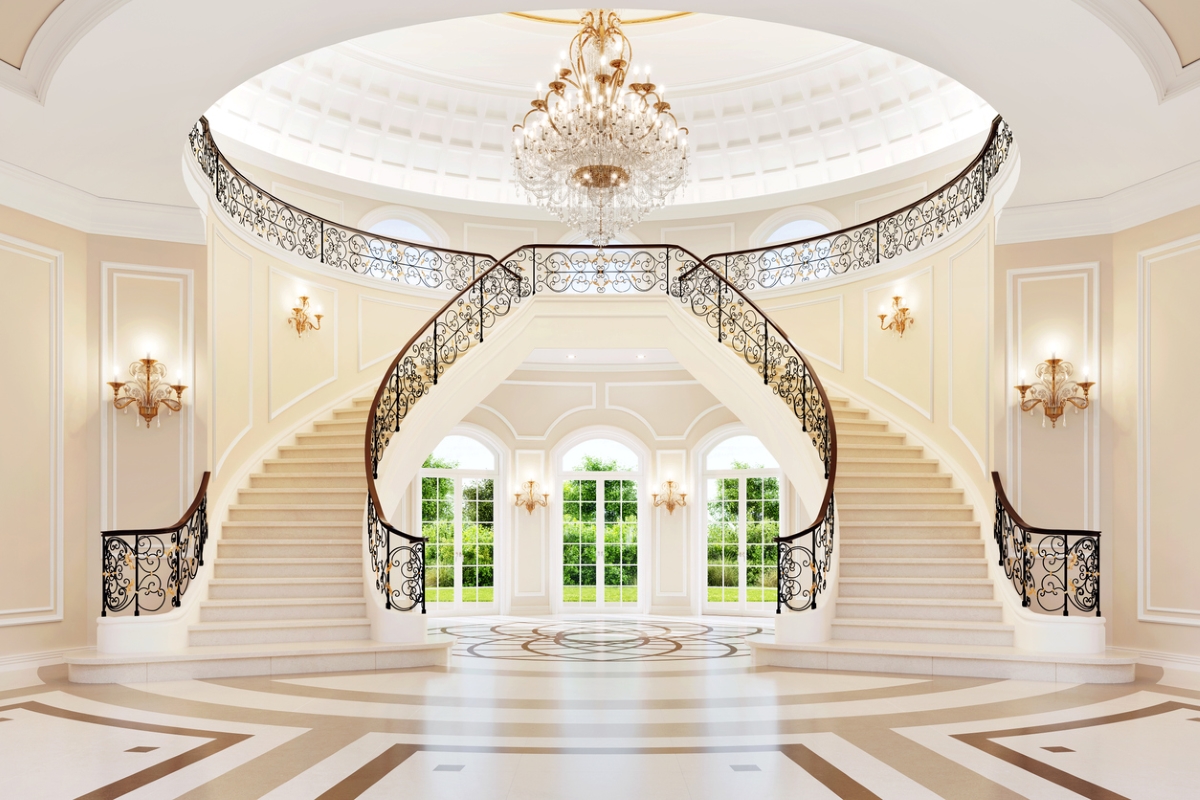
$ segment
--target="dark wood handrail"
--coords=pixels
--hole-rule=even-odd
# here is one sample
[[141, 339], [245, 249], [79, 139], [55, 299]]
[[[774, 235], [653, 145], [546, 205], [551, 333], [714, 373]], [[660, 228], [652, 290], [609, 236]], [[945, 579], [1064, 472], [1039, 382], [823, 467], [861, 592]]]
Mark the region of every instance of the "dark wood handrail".
[[196, 512], [206, 495], [211, 473], [209, 471], [205, 471], [192, 504], [188, 508], [177, 523], [171, 526], [147, 529], [129, 529], [102, 531], [101, 536], [125, 536], [138, 534], [143, 535], [160, 535], [176, 531], [186, 526], [191, 518]]
[[1099, 538], [1102, 533], [1098, 531], [1044, 528], [1027, 524], [1013, 507], [1004, 489], [999, 473], [994, 470], [991, 474], [997, 498], [1007, 514], [1017, 526], [1031, 533], [1050, 535], [1087, 536]]

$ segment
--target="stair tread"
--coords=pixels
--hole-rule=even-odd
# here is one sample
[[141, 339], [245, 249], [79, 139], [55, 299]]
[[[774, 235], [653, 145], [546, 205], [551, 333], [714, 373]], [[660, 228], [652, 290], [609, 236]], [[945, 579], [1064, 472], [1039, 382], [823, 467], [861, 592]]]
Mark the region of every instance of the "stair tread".
[[[363, 463], [362, 457], [328, 457], [326, 458], [314, 458], [310, 459], [298, 458], [268, 458], [263, 460], [263, 463], [282, 464], [313, 463]], [[289, 474], [314, 474], [312, 473], [282, 473], [274, 472], [272, 473], [255, 473], [258, 474], [268, 474], [272, 475]]]
[[[325, 585], [338, 584], [362, 584], [362, 577], [323, 577], [319, 576], [309, 577], [294, 576], [290, 577], [220, 578], [214, 577], [210, 579], [210, 584], [247, 586], [248, 585], [287, 585], [312, 583]], [[251, 559], [239, 559], [239, 561], [248, 561]]]
[[844, 522], [839, 520], [837, 524], [838, 528], [857, 527], [879, 527], [883, 525], [898, 527], [979, 527], [982, 523], [970, 520], [948, 520], [914, 521], [910, 520], [884, 521], [857, 520]]
[[305, 558], [240, 558], [232, 559], [218, 557], [213, 563], [218, 564], [255, 565], [261, 564], [265, 565], [280, 564], [309, 564], [316, 562], [330, 564], [339, 564], [362, 563], [361, 557], [351, 558], [332, 558], [320, 556]]
[[[936, 464], [940, 463], [938, 459], [932, 458], [908, 458], [898, 459], [882, 457], [843, 457], [839, 453], [838, 463], [843, 464], [850, 463], [854, 464], [861, 463], [884, 463], [907, 464]], [[940, 474], [942, 473], [922, 473], [926, 475]], [[855, 446], [847, 445], [847, 447], [857, 447]], [[864, 473], [853, 473], [856, 475]]]
[[[852, 576], [850, 577], [839, 577], [839, 583], [868, 584], [886, 584], [917, 585], [924, 586], [929, 584], [929, 577], [902, 577], [880, 576]], [[993, 585], [992, 579], [986, 577], [976, 578], [938, 577], [938, 585]]]
[[[904, 565], [930, 563], [931, 559], [927, 558], [881, 557], [844, 557], [840, 560], [845, 563], [865, 564], [869, 563], [873, 564], [888, 563]], [[970, 558], [937, 558], [932, 560], [937, 564], [964, 564], [977, 565], [981, 563], [987, 563], [987, 557], [982, 556]]]
[[349, 542], [357, 544], [358, 538], [350, 539], [281, 539], [221, 539], [217, 544], [222, 545], [245, 546], [294, 546], [301, 545], [306, 546], [317, 545], [340, 546], [344, 547]]
[[310, 627], [329, 627], [351, 625], [370, 625], [369, 620], [365, 614], [361, 617], [331, 618], [325, 619], [321, 618], [301, 619], [226, 621], [197, 623], [188, 627], [189, 631], [241, 630], [248, 629], [267, 629], [271, 630], [284, 628], [295, 629]]
[[279, 520], [231, 520], [220, 523], [224, 526], [243, 527], [294, 527], [298, 528], [311, 527], [346, 527], [362, 530], [362, 522], [336, 521], [319, 521], [305, 520], [301, 521]]
[[318, 604], [325, 605], [344, 605], [365, 604], [365, 597], [298, 598], [259, 598], [200, 600], [200, 607], [215, 607], [220, 608], [245, 607], [301, 606]]
[[843, 536], [842, 544], [864, 545], [878, 546], [899, 545], [910, 546], [908, 545], [951, 546], [957, 547], [977, 545], [981, 546], [985, 543], [981, 540], [965, 539], [961, 540], [949, 539], [886, 539], [882, 538], [856, 539]]
[[285, 492], [300, 492], [309, 493], [313, 492], [351, 494], [359, 495], [365, 493], [366, 489], [339, 487], [319, 488], [309, 487], [297, 488], [282, 487], [278, 488], [245, 488], [239, 489], [239, 493], [256, 494], [265, 494]]
[[332, 509], [341, 510], [359, 510], [363, 509], [363, 504], [346, 504], [342, 503], [336, 504], [268, 504], [230, 504], [229, 509], [280, 510], [285, 509], [306, 510], [321, 509], [328, 510]]
[[864, 640], [831, 640], [816, 644], [779, 644], [765, 634], [748, 637], [750, 645], [774, 649], [813, 652], [839, 652], [856, 654], [932, 656], [936, 658], [982, 658], [1002, 660], [1048, 662], [1079, 664], [1102, 664], [1127, 665], [1137, 663], [1137, 654], [1113, 650], [1100, 654], [1047, 653], [1023, 650], [1012, 646], [903, 642]]
[[[946, 493], [961, 494], [965, 491], [961, 488], [949, 487], [845, 487], [836, 489], [838, 495], [866, 493], [886, 493], [912, 495], [916, 495], [924, 493]], [[855, 474], [856, 478], [862, 474]], [[922, 475], [923, 479], [929, 475]]]
[[954, 620], [921, 620], [898, 618], [835, 618], [831, 624], [854, 627], [928, 628], [933, 628], [947, 630], [977, 630], [1010, 631], [1015, 630], [1015, 626], [1001, 622]]
[[[845, 508], [852, 507], [856, 509], [889, 510], [928, 509], [937, 509], [944, 510], [948, 509], [961, 510], [974, 508], [972, 504], [949, 503], [886, 503], [882, 504], [870, 503], [843, 503], [838, 501], [839, 508]], [[842, 490], [838, 490], [835, 494], [841, 494]]]
[[70, 664], [104, 665], [108, 664], [151, 663], [228, 658], [248, 658], [376, 652], [380, 653], [449, 648], [457, 641], [452, 636], [431, 633], [424, 642], [398, 644], [377, 642], [369, 639], [213, 645], [191, 645], [170, 653], [129, 655], [121, 654], [102, 654], [91, 648], [64, 654], [64, 660]]
[[835, 602], [853, 605], [874, 605], [925, 606], [930, 605], [956, 607], [964, 606], [979, 607], [997, 607], [1003, 605], [1002, 601], [991, 599], [961, 598], [892, 598], [884, 597], [880, 598], [864, 597], [838, 597]]

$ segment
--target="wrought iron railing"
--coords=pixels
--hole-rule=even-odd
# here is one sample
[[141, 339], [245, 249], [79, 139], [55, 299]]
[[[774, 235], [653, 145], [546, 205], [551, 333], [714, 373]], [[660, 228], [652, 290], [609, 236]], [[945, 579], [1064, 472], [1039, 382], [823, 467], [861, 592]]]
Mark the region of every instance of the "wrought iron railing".
[[[1013, 137], [1010, 127], [997, 115], [983, 149], [956, 177], [921, 199], [897, 211], [851, 227], [813, 237], [749, 250], [713, 254], [702, 260], [740, 290], [769, 289], [837, 276], [868, 268], [931, 245], [963, 226], [985, 203], [993, 180], [1012, 151]], [[457, 292], [497, 262], [487, 254], [458, 251], [382, 236], [328, 220], [300, 209], [258, 186], [229, 162], [215, 144], [207, 121], [203, 116], [190, 132], [189, 145], [200, 169], [214, 187], [216, 202], [238, 226], [266, 242], [298, 256], [349, 272], [404, 284]], [[539, 269], [538, 290], [571, 291], [579, 269], [588, 270], [574, 258], [588, 259], [583, 249], [568, 251], [546, 247]], [[625, 262], [613, 261], [615, 291], [632, 288], [662, 267], [651, 260], [654, 255], [664, 256], [665, 248], [611, 248], [609, 253], [639, 253]]]
[[203, 563], [204, 547], [208, 537], [207, 494], [210, 473], [205, 471], [192, 504], [175, 525], [158, 529], [102, 531], [102, 616], [120, 613], [132, 608], [134, 616], [157, 613], [167, 607], [177, 607]]
[[216, 202], [238, 226], [267, 243], [299, 256], [343, 271], [403, 284], [456, 291], [465, 287], [472, 279], [496, 262], [490, 255], [448, 249], [390, 238], [336, 223], [305, 211], [279, 198], [254, 183], [226, 159], [214, 141], [206, 119], [202, 117], [189, 134], [189, 146], [201, 170], [213, 186]]
[[[424, 538], [405, 533], [388, 523], [375, 487], [379, 465], [392, 437], [415, 404], [431, 391], [443, 374], [521, 301], [539, 293], [562, 294], [667, 293], [706, 322], [718, 341], [731, 349], [759, 374], [765, 386], [788, 405], [817, 449], [827, 482], [824, 502], [813, 524], [795, 535], [779, 538], [780, 566], [790, 576], [779, 581], [777, 610], [815, 608], [817, 595], [824, 587], [833, 554], [833, 486], [836, 470], [836, 434], [827, 396], [809, 362], [765, 313], [722, 275], [684, 249], [668, 244], [614, 250], [529, 246], [514, 251], [474, 279], [438, 311], [404, 346], [388, 369], [370, 406], [365, 447], [368, 487], [367, 537], [377, 586], [388, 608], [424, 611]], [[800, 576], [791, 569], [801, 549], [811, 554], [807, 572]]]
[[999, 550], [999, 563], [1021, 599], [1022, 605], [1040, 613], [1069, 615], [1072, 606], [1079, 612], [1100, 616], [1100, 585], [1101, 577], [1100, 532], [1048, 529], [1028, 525], [1013, 508], [1004, 490], [999, 474], [993, 471], [992, 476], [995, 492], [995, 511], [994, 534]]
[[1013, 137], [1010, 127], [997, 115], [982, 150], [960, 173], [947, 183], [919, 200], [899, 210], [858, 225], [797, 241], [775, 244], [755, 249], [709, 255], [705, 261], [722, 272], [740, 289], [768, 289], [833, 277], [864, 269], [907, 254], [934, 243], [962, 227], [985, 202], [993, 180], [1008, 157], [1012, 147]]

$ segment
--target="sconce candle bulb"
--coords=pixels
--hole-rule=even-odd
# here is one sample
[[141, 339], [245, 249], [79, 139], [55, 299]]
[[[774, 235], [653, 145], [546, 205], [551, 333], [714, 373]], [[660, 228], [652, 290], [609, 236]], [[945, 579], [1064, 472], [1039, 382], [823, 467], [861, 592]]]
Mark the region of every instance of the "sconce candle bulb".
[[[298, 337], [309, 331], [319, 331], [323, 315], [319, 313], [310, 314], [310, 297], [301, 295], [299, 299], [299, 305], [292, 308], [292, 314], [286, 322], [296, 330]], [[312, 319], [316, 321], [314, 325]]]
[[1089, 380], [1086, 366], [1084, 372], [1085, 380], [1078, 383], [1071, 379], [1074, 369], [1072, 365], [1052, 354], [1051, 358], [1035, 367], [1035, 379], [1040, 382], [1036, 384], [1027, 384], [1022, 370], [1020, 383], [1014, 387], [1020, 394], [1020, 409], [1031, 413], [1040, 404], [1044, 409], [1043, 427], [1046, 418], [1050, 419], [1052, 428], [1056, 427], [1057, 421], [1063, 414], [1067, 405], [1073, 406], [1076, 411], [1090, 407], [1089, 393], [1095, 382]]

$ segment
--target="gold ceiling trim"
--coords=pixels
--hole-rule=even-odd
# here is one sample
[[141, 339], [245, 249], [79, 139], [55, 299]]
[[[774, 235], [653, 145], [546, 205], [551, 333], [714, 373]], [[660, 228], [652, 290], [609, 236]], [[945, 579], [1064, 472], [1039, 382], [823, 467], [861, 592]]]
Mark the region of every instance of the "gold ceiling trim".
[[[572, 19], [552, 17], [522, 12], [505, 12], [506, 15], [525, 20], [560, 25], [579, 26], [579, 19]], [[622, 26], [644, 24], [660, 22], [692, 16], [696, 12], [674, 12], [655, 16], [621, 20]]]

